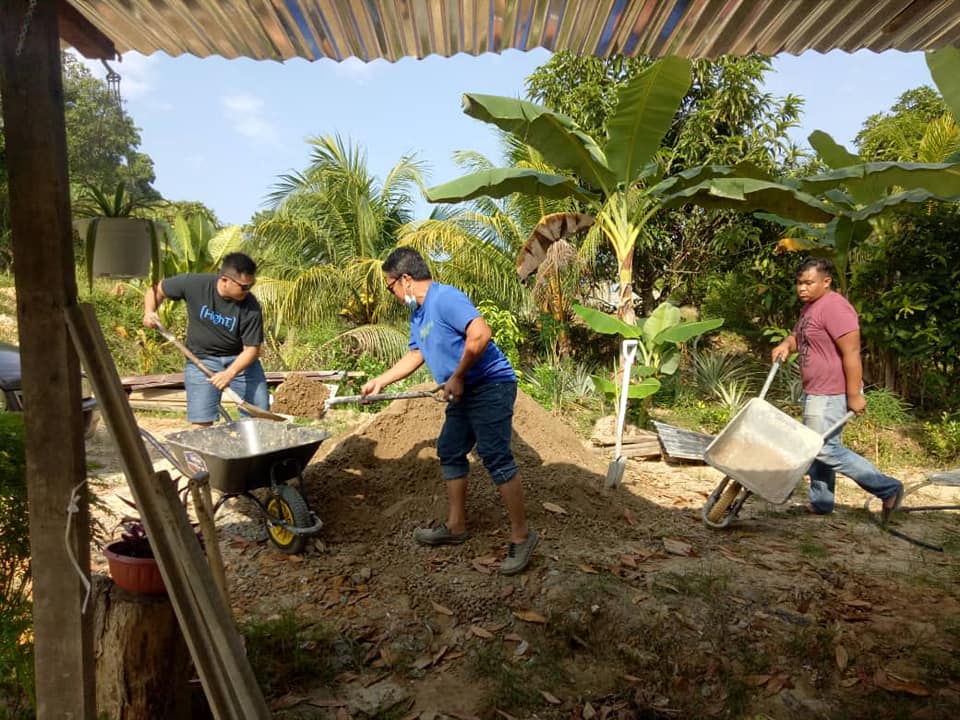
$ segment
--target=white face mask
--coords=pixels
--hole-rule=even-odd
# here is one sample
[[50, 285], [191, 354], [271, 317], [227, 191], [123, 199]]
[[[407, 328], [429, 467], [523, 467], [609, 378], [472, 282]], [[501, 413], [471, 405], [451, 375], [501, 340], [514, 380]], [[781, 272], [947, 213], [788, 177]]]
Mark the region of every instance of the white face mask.
[[404, 294], [404, 302], [411, 311], [415, 310], [417, 308], [418, 304], [415, 296], [411, 294]]

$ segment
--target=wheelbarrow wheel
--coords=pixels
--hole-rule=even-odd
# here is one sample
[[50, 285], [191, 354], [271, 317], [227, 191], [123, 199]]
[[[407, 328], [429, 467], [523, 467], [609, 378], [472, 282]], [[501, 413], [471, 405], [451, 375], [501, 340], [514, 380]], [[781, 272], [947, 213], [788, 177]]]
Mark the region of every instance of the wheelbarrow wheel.
[[[266, 503], [266, 510], [272, 516], [293, 527], [310, 527], [313, 523], [311, 513], [303, 496], [293, 487], [284, 484], [277, 487], [277, 494], [271, 494]], [[267, 525], [268, 535], [275, 546], [281, 551], [288, 554], [296, 554], [302, 552], [306, 544], [306, 536], [294, 533], [281, 526], [271, 524], [268, 520]]]
[[727, 486], [712, 508], [710, 508], [707, 518], [711, 523], [720, 523], [742, 489], [742, 485], [738, 482], [731, 479]]

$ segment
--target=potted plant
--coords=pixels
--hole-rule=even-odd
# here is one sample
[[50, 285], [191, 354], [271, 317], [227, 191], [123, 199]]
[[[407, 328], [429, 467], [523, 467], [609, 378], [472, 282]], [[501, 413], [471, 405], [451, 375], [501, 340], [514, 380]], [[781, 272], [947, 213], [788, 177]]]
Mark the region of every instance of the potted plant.
[[123, 529], [120, 539], [113, 541], [104, 548], [104, 555], [107, 559], [110, 576], [116, 585], [129, 592], [137, 594], [158, 595], [167, 592], [144, 527], [137, 518], [125, 517], [120, 524]]
[[93, 277], [106, 276], [126, 278], [148, 276], [152, 265], [155, 274], [159, 272], [159, 247], [157, 223], [151, 219], [132, 216], [135, 211], [151, 207], [155, 202], [133, 191], [121, 181], [114, 190], [92, 185], [83, 185], [75, 204], [75, 211], [80, 217], [73, 223], [84, 245], [88, 278], [92, 288]]

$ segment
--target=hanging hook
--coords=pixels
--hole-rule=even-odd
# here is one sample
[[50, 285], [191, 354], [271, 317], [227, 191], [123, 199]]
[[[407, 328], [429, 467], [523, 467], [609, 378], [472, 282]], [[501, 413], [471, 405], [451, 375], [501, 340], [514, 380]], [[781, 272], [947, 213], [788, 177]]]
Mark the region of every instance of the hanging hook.
[[106, 77], [106, 83], [110, 94], [119, 105], [121, 101], [120, 90], [120, 83], [121, 77], [108, 63], [106, 59], [100, 59], [107, 72]]

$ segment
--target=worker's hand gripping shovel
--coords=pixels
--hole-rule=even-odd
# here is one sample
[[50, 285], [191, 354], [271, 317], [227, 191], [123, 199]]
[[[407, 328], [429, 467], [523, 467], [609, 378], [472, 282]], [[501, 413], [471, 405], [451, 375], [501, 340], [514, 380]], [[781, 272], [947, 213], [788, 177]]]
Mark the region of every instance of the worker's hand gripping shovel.
[[626, 458], [622, 454], [622, 441], [630, 382], [630, 371], [635, 358], [638, 346], [638, 339], [628, 339], [623, 341], [621, 353], [622, 367], [622, 380], [619, 400], [616, 435], [615, 459], [609, 462], [605, 484], [608, 489], [619, 486], [625, 470]]
[[[241, 396], [228, 386], [222, 390], [223, 396], [253, 417], [273, 420], [282, 422], [286, 422], [287, 418], [256, 406], [244, 400]], [[171, 332], [159, 321], [154, 321], [154, 327], [160, 335], [170, 342], [189, 360], [195, 365], [209, 378], [213, 377], [214, 373], [202, 363], [198, 357], [190, 350]]]

